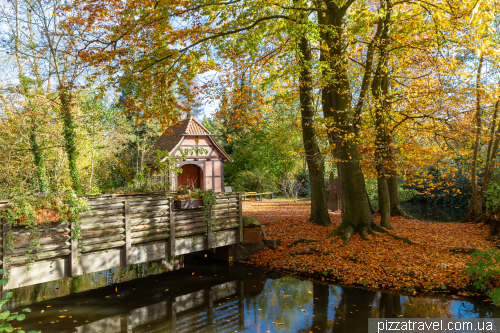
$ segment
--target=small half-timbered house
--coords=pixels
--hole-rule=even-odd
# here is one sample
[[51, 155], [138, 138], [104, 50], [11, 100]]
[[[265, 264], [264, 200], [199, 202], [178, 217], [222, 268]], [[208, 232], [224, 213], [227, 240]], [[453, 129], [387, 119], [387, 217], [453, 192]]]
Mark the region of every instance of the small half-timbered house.
[[168, 151], [169, 155], [163, 159], [177, 157], [181, 155], [180, 150], [190, 149], [194, 147], [203, 148], [205, 151], [198, 150], [200, 154], [189, 155], [182, 161], [176, 164], [182, 168], [182, 172], [175, 177], [171, 176], [170, 181], [174, 190], [183, 185], [194, 184], [195, 187], [202, 189], [212, 189], [216, 192], [224, 192], [224, 163], [232, 161], [230, 157], [220, 146], [215, 140], [212, 134], [199, 122], [194, 117], [190, 117], [173, 126], [169, 127], [157, 141], [152, 149], [145, 158], [145, 163], [154, 170], [153, 166], [155, 159], [156, 150]]

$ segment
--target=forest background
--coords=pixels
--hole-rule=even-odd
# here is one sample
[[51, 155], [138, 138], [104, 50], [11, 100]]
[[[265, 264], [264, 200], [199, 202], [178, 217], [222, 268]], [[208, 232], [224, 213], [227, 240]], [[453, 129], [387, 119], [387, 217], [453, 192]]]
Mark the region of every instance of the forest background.
[[[189, 0], [108, 2], [96, 0], [65, 2], [56, 0], [18, 0], [1, 2], [2, 81], [0, 100], [0, 197], [31, 191], [73, 189], [82, 194], [96, 194], [139, 189], [134, 185], [147, 173], [142, 160], [164, 130], [188, 113], [198, 117], [235, 161], [225, 165], [225, 181], [236, 190], [257, 191], [269, 190], [310, 196], [310, 166], [321, 166], [322, 190], [328, 187], [330, 171], [338, 176], [339, 164], [345, 162], [340, 148], [348, 141], [359, 156], [347, 156], [359, 162], [370, 202], [377, 210], [382, 188], [392, 181], [401, 200], [414, 200], [468, 207], [475, 196], [483, 207], [488, 192], [495, 200], [492, 189], [500, 188], [496, 156], [499, 138], [498, 101], [498, 3], [494, 1], [320, 1], [211, 1]], [[219, 101], [219, 106], [211, 117], [203, 117], [203, 104]], [[333, 104], [326, 103], [330, 92]]]

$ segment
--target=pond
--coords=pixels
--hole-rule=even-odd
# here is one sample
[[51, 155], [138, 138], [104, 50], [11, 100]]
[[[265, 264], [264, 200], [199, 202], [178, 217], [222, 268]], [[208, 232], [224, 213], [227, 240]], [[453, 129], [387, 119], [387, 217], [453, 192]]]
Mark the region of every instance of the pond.
[[[210, 262], [204, 259], [188, 257], [183, 267], [177, 270], [52, 299], [34, 302], [28, 305], [32, 311], [20, 325], [24, 331], [35, 329], [44, 333], [81, 332], [125, 333], [182, 332], [348, 332], [368, 332], [367, 318], [380, 317], [429, 318], [492, 318], [500, 316], [500, 309], [481, 299], [463, 299], [434, 294], [414, 296], [394, 294], [357, 288], [329, 285], [258, 269], [238, 263]], [[26, 291], [15, 293], [14, 298], [26, 297]], [[12, 311], [21, 310], [26, 306], [19, 306]]]
[[441, 205], [431, 205], [422, 203], [414, 202], [403, 202], [401, 205], [405, 212], [409, 214], [414, 218], [419, 220], [435, 222], [457, 222], [463, 219], [466, 215], [468, 211], [468, 208], [461, 207], [457, 207]]

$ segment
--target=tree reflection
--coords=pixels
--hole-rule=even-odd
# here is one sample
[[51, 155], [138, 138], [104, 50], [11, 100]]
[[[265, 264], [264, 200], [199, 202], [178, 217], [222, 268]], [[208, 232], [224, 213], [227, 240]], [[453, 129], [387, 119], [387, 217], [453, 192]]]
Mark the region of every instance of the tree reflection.
[[356, 288], [343, 288], [341, 300], [339, 305], [335, 314], [334, 326], [333, 331], [337, 333], [342, 332], [356, 333], [357, 332], [367, 332], [368, 328], [367, 319], [371, 317], [372, 313], [372, 304], [376, 294], [375, 292]]

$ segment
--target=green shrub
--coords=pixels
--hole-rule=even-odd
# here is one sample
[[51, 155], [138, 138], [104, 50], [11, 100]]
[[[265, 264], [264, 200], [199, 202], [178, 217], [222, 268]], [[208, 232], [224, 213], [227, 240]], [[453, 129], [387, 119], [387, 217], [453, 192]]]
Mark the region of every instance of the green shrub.
[[486, 191], [486, 199], [485, 204], [486, 208], [486, 212], [494, 214], [495, 213], [499, 210], [500, 206], [500, 185], [497, 183], [491, 183], [489, 187]]
[[500, 303], [500, 293], [499, 282], [500, 270], [499, 266], [500, 262], [500, 251], [497, 249], [491, 249], [487, 251], [476, 251], [472, 253], [472, 257], [477, 260], [473, 263], [466, 263], [466, 270], [467, 275], [472, 276], [475, 280], [473, 284], [476, 288], [486, 293], [496, 305]]
[[277, 188], [277, 181], [274, 176], [257, 170], [253, 171], [247, 171], [243, 171], [237, 174], [233, 182], [234, 190], [237, 191], [267, 192], [276, 192]]

